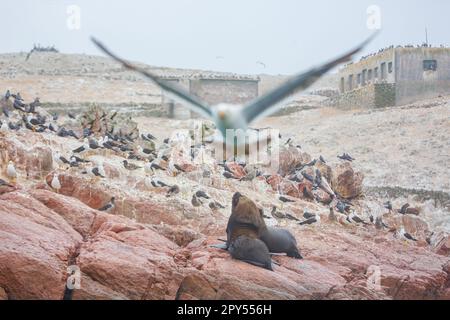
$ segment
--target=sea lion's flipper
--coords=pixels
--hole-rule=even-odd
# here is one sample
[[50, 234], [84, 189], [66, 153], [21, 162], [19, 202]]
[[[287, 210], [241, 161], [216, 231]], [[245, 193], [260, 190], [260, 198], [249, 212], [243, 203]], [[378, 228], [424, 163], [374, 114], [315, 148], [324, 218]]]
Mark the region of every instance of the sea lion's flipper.
[[216, 244], [210, 245], [211, 248], [215, 248], [225, 250], [227, 251], [228, 249], [227, 245], [225, 244], [227, 243], [219, 243], [221, 244]]
[[266, 269], [273, 271], [272, 265], [267, 265], [260, 262], [255, 261], [246, 259], [239, 259], [242, 261], [252, 265]]
[[291, 257], [297, 259], [303, 259], [302, 255], [297, 251], [293, 252], [291, 252], [286, 255], [289, 257]]
[[286, 254], [284, 253], [270, 253], [272, 252], [268, 253], [272, 256], [286, 256]]
[[281, 263], [279, 263], [273, 260], [271, 260], [271, 263], [277, 265], [277, 266], [281, 266]]

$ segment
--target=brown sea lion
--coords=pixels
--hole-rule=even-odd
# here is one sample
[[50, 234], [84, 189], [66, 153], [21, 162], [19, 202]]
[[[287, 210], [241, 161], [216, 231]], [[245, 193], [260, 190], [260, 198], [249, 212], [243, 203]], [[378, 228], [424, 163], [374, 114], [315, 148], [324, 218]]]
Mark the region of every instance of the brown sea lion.
[[259, 238], [262, 231], [267, 228], [264, 220], [261, 214], [261, 212], [253, 201], [237, 192], [233, 195], [232, 202], [232, 213], [228, 221], [226, 230], [227, 234], [227, 246], [229, 247], [230, 243], [237, 238], [242, 235], [252, 238]]
[[253, 201], [237, 192], [233, 195], [232, 204], [232, 213], [229, 219], [226, 230], [227, 234], [227, 248], [233, 258], [244, 261], [253, 265], [265, 268], [269, 270], [273, 270], [269, 250], [264, 242], [259, 239], [260, 236], [267, 228], [258, 208]]

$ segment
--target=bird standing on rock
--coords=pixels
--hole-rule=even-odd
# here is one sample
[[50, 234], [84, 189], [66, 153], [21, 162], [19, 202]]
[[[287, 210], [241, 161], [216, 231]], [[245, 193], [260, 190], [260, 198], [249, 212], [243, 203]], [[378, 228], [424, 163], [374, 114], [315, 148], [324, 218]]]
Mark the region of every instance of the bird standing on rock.
[[388, 201], [383, 204], [384, 208], [388, 209], [389, 210], [389, 214], [393, 209], [393, 207], [391, 201]]
[[316, 214], [308, 212], [309, 211], [304, 210], [303, 216], [305, 219], [309, 219], [315, 217], [316, 215]]
[[296, 200], [292, 200], [286, 197], [282, 196], [280, 196], [279, 199], [281, 202], [286, 203], [294, 203], [295, 201]]
[[0, 187], [4, 187], [2, 186], [13, 188], [14, 186], [8, 183], [2, 179], [0, 179]]
[[329, 210], [328, 220], [331, 221], [336, 222], [337, 220], [337, 218], [334, 212], [334, 211], [333, 207], [330, 207]]
[[209, 207], [213, 210], [223, 209], [226, 207], [224, 206], [218, 202], [216, 201], [212, 201], [209, 203]]
[[195, 207], [199, 207], [204, 203], [195, 195], [197, 194], [193, 194], [191, 201], [191, 204]]
[[59, 193], [59, 191], [61, 188], [61, 184], [59, 179], [59, 175], [58, 174], [54, 174], [52, 179], [50, 185], [52, 189], [56, 190], [57, 193]]
[[94, 167], [92, 166], [86, 169], [83, 173], [87, 173], [88, 174], [93, 178], [105, 178], [106, 176], [106, 174], [104, 170], [103, 164], [100, 163], [98, 166]]
[[304, 225], [312, 225], [312, 224], [320, 222], [320, 217], [319, 215], [315, 215], [315, 216], [304, 221], [298, 223], [298, 224], [303, 226]]
[[174, 185], [170, 187], [166, 195], [166, 197], [170, 197], [170, 196], [178, 194], [180, 191], [180, 187], [178, 185]]
[[195, 194], [197, 198], [211, 199], [210, 198], [210, 196], [208, 195], [203, 191], [200, 190], [195, 193]]
[[111, 197], [110, 201], [102, 207], [98, 209], [99, 211], [110, 212], [115, 208], [115, 197]]
[[17, 177], [17, 172], [15, 167], [13, 161], [9, 161], [6, 172], [8, 178], [14, 183], [16, 181]]
[[352, 211], [348, 216], [347, 219], [347, 221], [351, 223], [352, 221], [356, 223], [361, 224], [367, 225], [369, 224], [358, 216]]
[[410, 204], [408, 203], [404, 204], [398, 211], [398, 213], [402, 214], [406, 214], [406, 210], [410, 207]]
[[346, 153], [342, 154], [344, 155], [338, 156], [337, 157], [342, 160], [351, 162], [355, 160], [355, 159], [348, 154]]
[[126, 169], [130, 171], [134, 171], [140, 169], [141, 167], [136, 165], [132, 163], [130, 163], [126, 160], [123, 160], [123, 164], [125, 168]]
[[286, 217], [287, 216], [283, 213], [279, 211], [278, 210], [276, 206], [273, 206], [271, 211], [271, 215], [275, 218], [280, 219], [285, 219]]
[[169, 187], [170, 187], [170, 186], [162, 181], [155, 178], [152, 178], [151, 180], [151, 184], [154, 188]]
[[376, 229], [380, 230], [384, 228], [390, 228], [383, 222], [382, 217], [376, 217], [375, 221], [375, 225]]
[[407, 240], [410, 240], [416, 242], [419, 241], [413, 237], [413, 236], [406, 232], [403, 226], [402, 226], [398, 232], [399, 236]]
[[8, 132], [9, 130], [9, 128], [7, 122], [5, 121], [1, 122], [0, 120], [0, 131], [4, 133]]

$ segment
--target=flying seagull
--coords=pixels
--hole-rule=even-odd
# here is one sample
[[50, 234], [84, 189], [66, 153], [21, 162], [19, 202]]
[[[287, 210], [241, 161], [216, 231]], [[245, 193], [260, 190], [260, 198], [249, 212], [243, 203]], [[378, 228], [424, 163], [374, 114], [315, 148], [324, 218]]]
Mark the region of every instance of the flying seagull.
[[112, 52], [99, 41], [93, 37], [90, 38], [98, 48], [128, 69], [138, 72], [158, 85], [172, 97], [176, 101], [184, 104], [193, 111], [213, 121], [220, 132], [222, 138], [226, 136], [226, 129], [240, 129], [247, 130], [249, 124], [261, 118], [272, 114], [278, 110], [280, 103], [294, 93], [300, 90], [305, 90], [327, 72], [342, 63], [349, 61], [352, 57], [366, 46], [374, 37], [376, 33], [354, 49], [331, 61], [320, 66], [313, 68], [306, 72], [295, 75], [283, 84], [264, 95], [255, 99], [243, 107], [238, 105], [234, 105], [222, 103], [212, 106], [208, 105], [179, 86], [175, 84], [164, 81], [151, 72], [134, 65], [118, 56]]

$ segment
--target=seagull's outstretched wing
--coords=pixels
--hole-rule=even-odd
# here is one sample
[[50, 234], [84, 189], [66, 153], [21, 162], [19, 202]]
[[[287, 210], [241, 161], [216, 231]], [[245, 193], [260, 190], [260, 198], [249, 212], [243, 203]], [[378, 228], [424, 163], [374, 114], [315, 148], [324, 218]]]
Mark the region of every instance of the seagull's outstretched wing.
[[106, 54], [123, 65], [126, 68], [137, 72], [143, 75], [153, 81], [169, 94], [171, 98], [181, 103], [185, 104], [193, 111], [208, 118], [212, 118], [212, 114], [208, 106], [204, 103], [195, 97], [179, 86], [175, 84], [170, 83], [161, 79], [157, 76], [145, 70], [134, 65], [119, 57], [113, 53], [107, 48], [103, 44], [93, 37], [91, 39], [97, 47], [103, 51]]
[[306, 72], [294, 76], [277, 88], [266, 94], [258, 98], [246, 105], [242, 112], [248, 124], [262, 117], [267, 116], [277, 111], [280, 106], [280, 102], [287, 98], [292, 94], [300, 90], [304, 90], [310, 86], [324, 74], [338, 65], [351, 59], [353, 55], [358, 52], [373, 39], [376, 34], [376, 32], [360, 45], [347, 53], [321, 66], [312, 69]]

